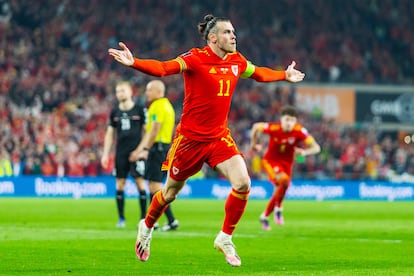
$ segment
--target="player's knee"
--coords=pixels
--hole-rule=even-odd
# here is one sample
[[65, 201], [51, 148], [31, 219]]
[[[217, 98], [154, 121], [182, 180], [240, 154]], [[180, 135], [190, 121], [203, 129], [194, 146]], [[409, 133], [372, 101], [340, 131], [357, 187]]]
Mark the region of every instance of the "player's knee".
[[116, 190], [120, 190], [123, 191], [125, 187], [125, 179], [117, 179], [116, 182]]
[[164, 199], [167, 203], [171, 203], [173, 201], [177, 198], [178, 194], [184, 185], [185, 183], [185, 181], [178, 181], [171, 179], [173, 178], [168, 178], [162, 190], [163, 195]]
[[237, 191], [241, 192], [245, 192], [249, 190], [251, 185], [251, 182], [250, 177], [246, 176], [241, 176], [236, 180], [232, 181], [232, 187]]
[[175, 187], [165, 186], [162, 191], [163, 193], [164, 200], [168, 203], [170, 203], [176, 199], [180, 190], [179, 188]]
[[290, 179], [288, 175], [284, 174], [285, 175], [282, 175], [279, 181], [279, 182], [283, 187], [287, 188], [290, 184]]
[[174, 201], [177, 197], [178, 193], [173, 193], [170, 192], [163, 194], [164, 199], [168, 204]]

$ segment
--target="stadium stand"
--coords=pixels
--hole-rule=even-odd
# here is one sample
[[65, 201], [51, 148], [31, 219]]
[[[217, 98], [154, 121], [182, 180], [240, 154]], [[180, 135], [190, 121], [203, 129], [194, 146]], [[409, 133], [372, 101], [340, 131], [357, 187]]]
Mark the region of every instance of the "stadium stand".
[[[31, 174], [80, 176], [110, 174], [110, 171], [102, 171], [99, 162], [108, 113], [114, 101], [113, 85], [117, 79], [129, 79], [135, 84], [137, 98], [149, 78], [115, 63], [107, 54], [108, 47], [116, 47], [118, 41], [124, 41], [139, 56], [145, 58], [170, 59], [196, 45], [203, 46], [204, 42], [200, 39], [195, 26], [207, 12], [230, 17], [236, 28], [239, 44], [238, 49], [256, 64], [282, 69], [294, 58], [306, 75], [306, 83], [356, 83], [392, 85], [414, 85], [413, 6], [409, 0], [358, 1], [280, 0], [269, 9], [269, 1], [260, 0], [254, 1], [170, 0], [155, 2], [150, 0], [134, 1], [82, 1], [48, 0], [38, 1], [0, 0], [0, 143], [1, 161], [0, 176], [10, 174], [9, 163], [14, 175]], [[305, 178], [365, 179], [388, 179], [391, 173], [414, 175], [414, 149], [388, 134], [338, 124], [314, 114], [302, 113], [301, 120], [317, 138], [323, 149], [322, 154], [297, 162], [294, 175]], [[250, 81], [240, 80], [229, 120], [234, 136], [245, 155], [253, 177], [262, 178], [258, 158], [248, 148], [249, 129], [254, 121], [271, 120], [284, 104], [294, 104], [294, 91], [278, 88], [264, 92]], [[164, 78], [168, 88], [168, 96], [180, 114], [183, 85], [180, 75]], [[210, 170], [206, 175], [215, 176]]]

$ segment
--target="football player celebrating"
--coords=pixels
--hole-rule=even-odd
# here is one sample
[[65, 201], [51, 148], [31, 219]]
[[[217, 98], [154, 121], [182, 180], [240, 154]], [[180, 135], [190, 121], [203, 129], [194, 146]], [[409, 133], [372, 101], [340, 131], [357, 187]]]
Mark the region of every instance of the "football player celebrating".
[[232, 240], [232, 235], [245, 210], [250, 190], [250, 179], [245, 162], [232, 137], [227, 122], [232, 96], [239, 78], [251, 78], [257, 81], [269, 82], [286, 80], [290, 82], [298, 82], [303, 80], [304, 74], [294, 68], [295, 61], [284, 71], [278, 71], [265, 67], [255, 66], [236, 50], [236, 36], [234, 27], [229, 19], [206, 15], [203, 22], [198, 24], [199, 32], [208, 44], [202, 49], [194, 48], [172, 60], [162, 61], [151, 59], [136, 59], [124, 43], [119, 43], [120, 49], [109, 49], [109, 54], [118, 62], [147, 74], [158, 77], [182, 73], [185, 85], [182, 115], [163, 169], [168, 170], [168, 176], [163, 189], [155, 194], [147, 213], [146, 219], [141, 221], [136, 242], [136, 255], [142, 261], [147, 261], [150, 254], [150, 243], [154, 224], [165, 210], [166, 206], [175, 199], [189, 177], [197, 173], [205, 163], [218, 171], [229, 180], [232, 188], [225, 203], [225, 218], [221, 229], [214, 242], [214, 247], [224, 253], [226, 261], [233, 266], [240, 266], [241, 262]]
[[[264, 230], [270, 230], [268, 216], [274, 211], [274, 219], [276, 224], [283, 225], [284, 221], [282, 210], [282, 203], [291, 181], [291, 174], [295, 153], [304, 156], [320, 153], [320, 146], [304, 127], [297, 123], [297, 112], [295, 108], [288, 106], [282, 109], [281, 114], [280, 122], [259, 122], [254, 124], [251, 133], [251, 148], [259, 152], [263, 150], [263, 145], [258, 143], [259, 134], [263, 133], [269, 136], [268, 146], [262, 161], [263, 167], [267, 173], [270, 181], [274, 184], [274, 192], [268, 203], [266, 208], [260, 217], [260, 221]], [[306, 144], [306, 148], [298, 147], [302, 143]]]

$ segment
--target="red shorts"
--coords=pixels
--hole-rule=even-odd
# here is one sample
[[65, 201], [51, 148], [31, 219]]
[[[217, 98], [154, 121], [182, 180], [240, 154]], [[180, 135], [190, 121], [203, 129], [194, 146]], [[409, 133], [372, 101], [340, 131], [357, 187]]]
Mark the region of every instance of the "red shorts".
[[269, 160], [264, 159], [263, 158], [262, 163], [264, 169], [268, 175], [270, 181], [274, 183], [276, 174], [286, 173], [285, 174], [291, 179], [291, 175], [292, 165], [288, 163]]
[[240, 153], [230, 133], [216, 140], [207, 142], [202, 142], [189, 139], [185, 137], [181, 134], [177, 133], [173, 141], [165, 161], [162, 166], [162, 170], [168, 170], [170, 177], [177, 181], [184, 181], [201, 170], [201, 169], [205, 161], [211, 168], [215, 168], [220, 163]]

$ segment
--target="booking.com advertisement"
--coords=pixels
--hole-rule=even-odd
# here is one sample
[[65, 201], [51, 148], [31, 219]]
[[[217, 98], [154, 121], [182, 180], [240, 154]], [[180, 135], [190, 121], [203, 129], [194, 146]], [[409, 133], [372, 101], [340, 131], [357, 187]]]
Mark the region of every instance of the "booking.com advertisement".
[[[388, 201], [407, 200], [414, 200], [414, 185], [406, 183], [395, 183], [376, 181], [348, 181], [314, 180], [293, 180], [287, 192], [287, 199], [304, 200], [384, 200]], [[70, 178], [40, 177], [23, 176], [23, 177], [0, 178], [0, 197], [61, 197], [72, 198], [113, 197], [115, 194], [115, 179], [111, 177]], [[231, 190], [229, 183], [225, 180], [217, 179], [199, 179], [195, 180], [189, 180], [179, 194], [179, 198], [198, 199], [225, 199]], [[268, 199], [273, 192], [273, 187], [268, 181], [260, 180], [253, 180], [249, 199]], [[128, 179], [126, 185], [125, 192], [127, 197], [138, 197], [137, 190], [132, 180]]]

